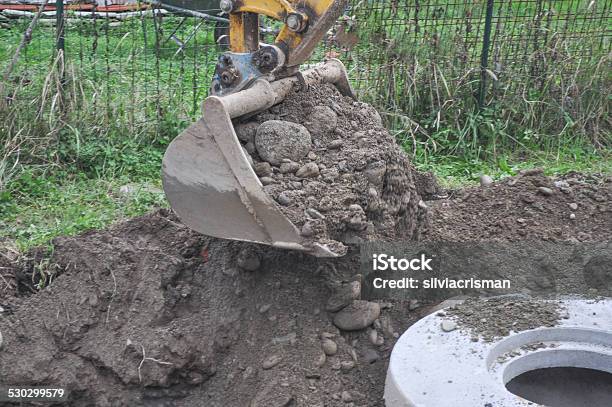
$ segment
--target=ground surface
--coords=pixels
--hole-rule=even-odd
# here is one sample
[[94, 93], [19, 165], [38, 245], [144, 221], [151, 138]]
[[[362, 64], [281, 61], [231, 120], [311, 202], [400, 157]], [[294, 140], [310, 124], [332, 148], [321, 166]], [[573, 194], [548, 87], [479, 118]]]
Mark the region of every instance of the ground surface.
[[432, 202], [432, 227], [425, 240], [461, 241], [540, 239], [550, 241], [564, 241], [583, 242], [609, 240], [612, 236], [612, 178], [608, 177], [570, 173], [560, 178], [554, 179], [544, 176], [539, 170], [530, 170], [516, 176], [507, 178], [488, 187], [480, 187], [448, 192], [448, 198]]
[[[226, 406], [381, 406], [388, 357], [397, 336], [428, 310], [403, 302], [381, 303], [382, 312], [369, 328], [348, 332], [334, 327], [334, 295], [349, 286], [359, 262], [355, 250], [342, 259], [331, 260], [315, 259], [304, 255], [204, 237], [188, 230], [164, 210], [117, 225], [109, 230], [89, 232], [77, 237], [55, 239], [52, 254], [33, 252], [17, 263], [7, 252], [0, 259], [0, 330], [5, 338], [0, 350], [0, 384], [65, 384], [73, 390], [69, 405]], [[432, 211], [433, 222], [424, 239], [476, 240], [525, 238], [521, 230], [538, 239], [610, 241], [610, 179], [574, 175], [564, 180], [569, 184], [556, 184], [535, 172], [486, 187], [448, 193], [449, 198], [426, 202]], [[40, 276], [46, 276], [48, 287], [37, 293]], [[543, 185], [553, 191], [539, 190]]]

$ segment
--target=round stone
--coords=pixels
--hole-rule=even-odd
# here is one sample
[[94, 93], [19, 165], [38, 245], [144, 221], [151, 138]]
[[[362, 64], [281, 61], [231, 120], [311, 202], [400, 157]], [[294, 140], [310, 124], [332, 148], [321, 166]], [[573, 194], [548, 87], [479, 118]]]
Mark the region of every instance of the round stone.
[[318, 176], [320, 172], [319, 168], [317, 164], [313, 162], [309, 162], [304, 165], [298, 169], [295, 175], [300, 178], [313, 178]]
[[246, 123], [241, 123], [235, 126], [235, 131], [238, 139], [246, 143], [250, 142], [254, 142], [256, 133], [260, 123], [254, 122], [248, 122]]
[[279, 355], [272, 355], [265, 359], [262, 363], [262, 367], [264, 370], [268, 370], [274, 367], [279, 364], [282, 360], [282, 357]]
[[290, 122], [277, 120], [271, 120], [263, 123], [258, 127], [255, 138], [255, 146], [260, 157], [271, 164], [279, 166], [284, 159], [288, 159], [292, 161], [298, 161], [307, 155], [311, 148], [312, 141], [310, 134], [306, 128], [302, 125]]
[[315, 106], [310, 114], [308, 122], [305, 124], [307, 128], [313, 135], [318, 136], [328, 134], [334, 131], [337, 126], [337, 115], [329, 106]]
[[336, 314], [333, 320], [334, 325], [343, 330], [348, 331], [361, 330], [371, 325], [380, 315], [380, 307], [378, 303], [371, 302], [360, 300], [356, 300]]
[[338, 349], [336, 343], [332, 340], [326, 338], [322, 340], [321, 345], [322, 349], [327, 356], [331, 356], [336, 354]]
[[483, 187], [488, 187], [492, 185], [493, 181], [493, 180], [490, 176], [485, 174], [480, 176], [480, 185]]
[[441, 329], [446, 332], [450, 332], [455, 330], [456, 328], [457, 330], [457, 325], [454, 321], [448, 320], [444, 320], [441, 324]]

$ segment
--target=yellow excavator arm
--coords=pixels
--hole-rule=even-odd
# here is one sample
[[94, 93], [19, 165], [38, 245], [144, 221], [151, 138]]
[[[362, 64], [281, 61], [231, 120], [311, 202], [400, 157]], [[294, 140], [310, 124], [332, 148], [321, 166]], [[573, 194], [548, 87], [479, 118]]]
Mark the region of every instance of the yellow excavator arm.
[[[213, 237], [260, 243], [286, 249], [298, 250], [322, 257], [335, 257], [345, 254], [324, 242], [306, 240], [272, 197], [268, 196], [249, 162], [249, 158], [234, 129], [234, 122], [280, 103], [293, 91], [323, 83], [333, 84], [343, 95], [354, 97], [344, 66], [339, 60], [332, 59], [303, 72], [298, 71], [299, 65], [309, 58], [317, 44], [344, 10], [347, 0], [222, 0], [221, 6], [230, 16], [230, 50], [219, 57], [212, 83], [211, 95], [203, 102], [202, 117], [173, 140], [166, 151], [162, 165], [162, 176], [165, 193], [172, 208], [184, 224], [199, 232]], [[273, 44], [259, 43], [259, 15], [264, 15], [284, 23]]]
[[[263, 76], [272, 75], [272, 80], [295, 74], [297, 67], [308, 59], [319, 42], [342, 13], [346, 5], [347, 0], [222, 0], [220, 4], [221, 9], [229, 14], [230, 26], [230, 51], [220, 56], [213, 79], [211, 93], [215, 95], [225, 95], [239, 91], [249, 86], [256, 79]], [[260, 14], [281, 22], [283, 26], [272, 44], [262, 44], [259, 40], [259, 18]]]

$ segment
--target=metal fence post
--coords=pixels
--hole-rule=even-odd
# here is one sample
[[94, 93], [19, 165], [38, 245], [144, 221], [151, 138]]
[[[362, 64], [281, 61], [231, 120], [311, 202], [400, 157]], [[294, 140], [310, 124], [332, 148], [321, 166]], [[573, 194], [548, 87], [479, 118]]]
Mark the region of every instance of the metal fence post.
[[63, 0], [56, 0], [56, 39], [57, 61], [57, 66], [59, 78], [59, 103], [58, 105], [62, 115], [64, 112], [64, 90], [66, 82], [65, 69], [65, 29], [64, 8], [64, 4]]
[[58, 51], [63, 53], [65, 44], [64, 25], [64, 5], [63, 0], [56, 0], [56, 48]]
[[484, 33], [482, 50], [481, 55], [481, 74], [478, 99], [479, 109], [484, 108], [486, 88], [487, 74], [491, 33], [494, 2], [494, 0], [487, 0]]

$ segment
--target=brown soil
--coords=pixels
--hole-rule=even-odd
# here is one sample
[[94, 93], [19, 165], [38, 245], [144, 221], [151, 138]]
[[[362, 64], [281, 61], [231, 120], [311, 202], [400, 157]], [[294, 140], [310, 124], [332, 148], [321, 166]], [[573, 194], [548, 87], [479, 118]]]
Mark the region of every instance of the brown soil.
[[550, 241], [606, 241], [612, 239], [612, 177], [590, 176], [573, 173], [555, 180], [545, 176], [539, 170], [532, 170], [511, 178], [507, 178], [488, 187], [476, 187], [451, 193], [449, 198], [430, 202], [432, 223], [431, 229], [424, 235], [423, 240], [461, 241], [507, 240], [540, 239]]
[[[418, 205], [421, 199], [417, 192], [412, 168], [406, 155], [382, 124], [380, 116], [373, 107], [344, 96], [332, 85], [325, 84], [292, 93], [280, 104], [236, 126], [239, 137], [254, 161], [254, 166], [262, 179], [266, 193], [280, 203], [279, 207], [300, 230], [303, 237], [309, 241], [327, 244], [341, 254], [345, 250], [340, 242], [355, 242], [362, 240], [402, 240], [417, 239], [427, 219], [425, 208]], [[301, 158], [294, 161], [287, 159], [282, 163], [275, 157], [265, 163], [258, 153], [262, 145], [269, 151], [280, 140], [287, 142], [295, 132], [294, 125], [285, 130], [282, 125], [287, 122], [297, 123], [305, 127], [304, 132], [309, 133], [312, 143], [310, 151]], [[259, 131], [254, 143], [256, 150], [250, 144], [253, 131], [262, 123], [270, 124], [272, 119], [280, 135], [274, 137], [275, 143], [258, 143]], [[302, 151], [302, 143], [293, 148], [283, 147], [284, 153]]]
[[[372, 345], [369, 330], [341, 334], [324, 308], [332, 290], [351, 277], [357, 254], [352, 252], [340, 261], [326, 261], [304, 255], [204, 237], [189, 230], [163, 210], [119, 225], [108, 230], [92, 232], [76, 237], [55, 239], [54, 252], [49, 262], [59, 273], [49, 287], [34, 295], [23, 295], [9, 300], [0, 316], [0, 330], [4, 337], [0, 358], [0, 384], [62, 384], [72, 389], [70, 405], [123, 406], [340, 406], [350, 397], [357, 406], [380, 406], [387, 359], [398, 332], [405, 330], [417, 316], [398, 305], [385, 311], [375, 324], [380, 343]], [[234, 260], [245, 248], [256, 253], [262, 263], [258, 271], [250, 272], [240, 269]], [[339, 346], [336, 355], [330, 357], [320, 366], [322, 355], [321, 338], [330, 338]], [[276, 356], [281, 362], [268, 369], [264, 369], [264, 361]]]
[[[101, 231], [88, 232], [80, 236], [55, 239], [53, 253], [47, 261], [31, 260], [22, 264], [2, 263], [3, 278], [13, 282], [0, 298], [0, 331], [5, 339], [0, 350], [0, 384], [23, 385], [63, 385], [71, 388], [70, 406], [266, 406], [383, 406], [382, 396], [388, 359], [397, 337], [428, 310], [421, 308], [411, 311], [408, 302], [381, 303], [382, 313], [369, 329], [342, 333], [332, 324], [334, 313], [325, 311], [331, 295], [352, 281], [359, 264], [358, 253], [351, 249], [345, 258], [318, 259], [299, 253], [236, 242], [223, 241], [198, 235], [177, 222], [176, 218], [163, 210]], [[433, 224], [424, 238], [432, 240], [520, 239], [525, 234], [531, 238], [606, 241], [610, 240], [610, 180], [573, 175], [565, 178], [567, 192], [537, 172], [487, 187], [453, 193], [451, 198], [426, 203], [433, 209]], [[32, 274], [39, 275], [41, 266], [55, 276], [47, 288], [33, 294]], [[323, 345], [330, 338], [338, 347], [336, 354], [323, 359]], [[576, 219], [569, 219], [569, 203], [577, 203]], [[543, 194], [537, 187], [548, 186], [553, 194]]]

